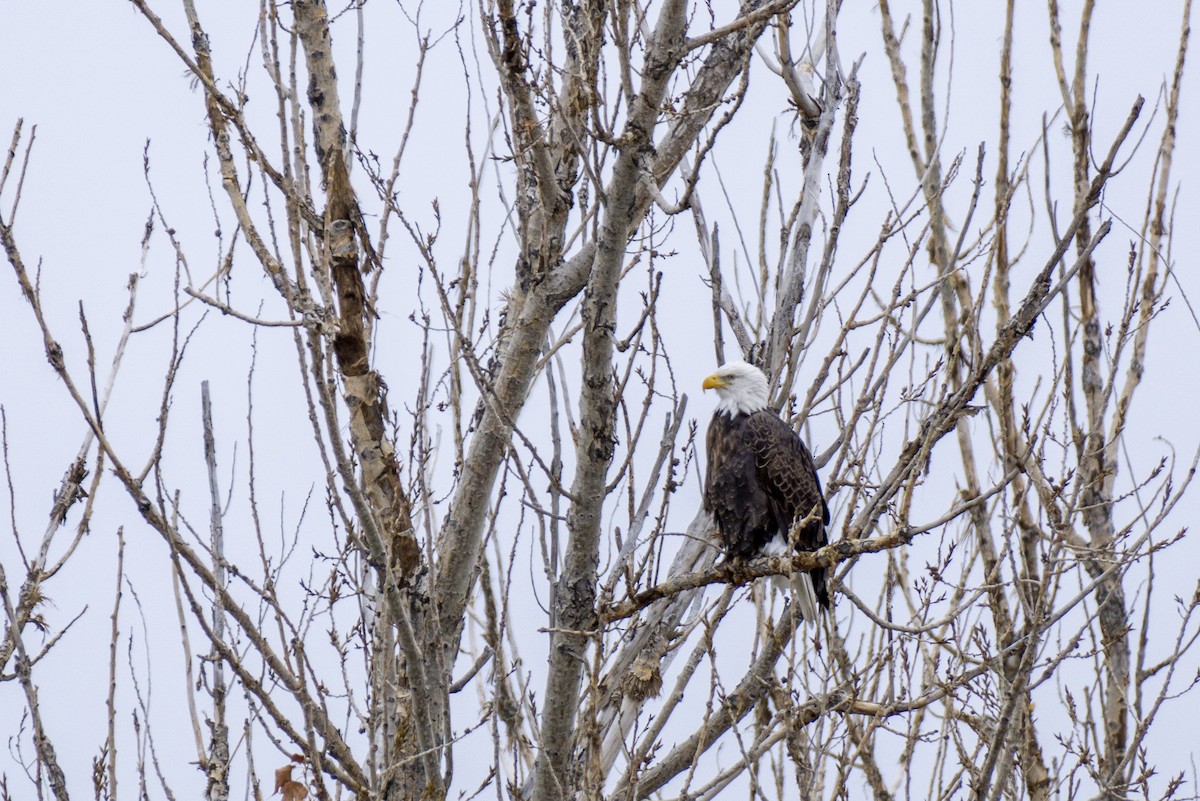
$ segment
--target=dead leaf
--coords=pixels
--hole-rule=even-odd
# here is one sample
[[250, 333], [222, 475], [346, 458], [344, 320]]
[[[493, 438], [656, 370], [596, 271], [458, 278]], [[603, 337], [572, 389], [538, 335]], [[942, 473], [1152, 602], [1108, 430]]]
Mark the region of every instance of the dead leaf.
[[283, 785], [282, 796], [283, 801], [302, 801], [308, 796], [308, 791], [304, 784], [294, 781], [288, 781]]
[[291, 777], [293, 765], [285, 765], [284, 767], [278, 768], [275, 772], [275, 782], [274, 793], [278, 793], [290, 783], [293, 783]]

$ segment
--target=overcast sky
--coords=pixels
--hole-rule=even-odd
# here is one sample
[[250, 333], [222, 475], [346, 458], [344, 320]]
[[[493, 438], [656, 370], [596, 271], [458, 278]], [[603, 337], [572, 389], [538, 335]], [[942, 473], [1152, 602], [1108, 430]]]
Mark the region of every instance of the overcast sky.
[[[141, 238], [153, 202], [143, 166], [148, 157], [153, 190], [196, 278], [212, 274], [231, 225], [211, 155], [202, 97], [176, 56], [126, 2], [0, 2], [0, 134], [6, 144], [18, 118], [24, 119], [24, 142], [37, 130], [15, 227], [26, 265], [40, 270], [43, 304], [73, 368], [83, 367], [85, 354], [78, 321], [82, 302], [102, 366], [110, 361], [127, 299], [127, 276], [142, 270]], [[125, 526], [130, 575], [151, 627], [177, 625], [158, 537], [147, 531], [113, 481], [105, 489], [82, 554], [54, 586], [51, 622], [56, 630], [83, 614], [43, 673], [48, 705], [59, 719], [79, 716], [79, 739], [65, 755], [79, 778], [101, 741], [116, 528]], [[1200, 383], [1200, 327], [1191, 305], [1200, 305], [1200, 284], [1191, 255], [1200, 249], [1198, 91], [1185, 77], [1174, 174], [1176, 211], [1167, 308], [1153, 331], [1145, 385], [1129, 432], [1127, 459], [1142, 472], [1166, 456], [1190, 462], [1200, 440], [1193, 408]], [[7, 264], [0, 271], [0, 399], [5, 409], [16, 523], [29, 543], [41, 537], [52, 493], [85, 435], [79, 416], [46, 362], [40, 338]], [[432, 201], [439, 202], [446, 255], [462, 247], [466, 206], [463, 110], [468, 97], [474, 105], [473, 145], [478, 156], [496, 96], [465, 82], [458, 52], [447, 38], [430, 54], [419, 115], [405, 168], [402, 194], [415, 219], [433, 226]], [[1180, 3], [1155, 0], [1116, 8], [1102, 3], [1092, 34], [1096, 141], [1106, 147], [1138, 94], [1145, 96], [1149, 121], [1174, 62], [1180, 24]], [[178, 432], [169, 445], [167, 463], [177, 484], [203, 480], [199, 458], [199, 382], [212, 382], [226, 482], [244, 464], [245, 415], [253, 331], [243, 323], [210, 314], [193, 344], [173, 397]], [[843, 68], [863, 57], [855, 173], [907, 195], [914, 181], [897, 129], [899, 119], [874, 4], [847, 2], [838, 30]], [[956, 36], [943, 153], [964, 153], [969, 174], [979, 141], [993, 139], [997, 112], [994, 94], [1002, 18], [1001, 4], [972, 0], [947, 6], [944, 22]], [[394, 5], [372, 0], [359, 145], [389, 162], [407, 113], [413, 77], [414, 31]], [[714, 155], [732, 201], [711, 187], [701, 197], [734, 257], [733, 207], [757, 208], [770, 120], [787, 159], [796, 162], [792, 117], [779, 86], [769, 84], [759, 66], [752, 100], [762, 113], [741, 115], [725, 135], [740, 145]], [[307, 515], [322, 516], [320, 475], [286, 467], [315, 456], [301, 408], [256, 411], [257, 458], [271, 467], [258, 476], [273, 534], [297, 527], [309, 491], [315, 492]], [[118, 384], [108, 430], [131, 451], [148, 456], [172, 332], [168, 321], [135, 340]], [[1045, 8], [1022, 1], [1017, 26], [1014, 158], [1033, 150], [1044, 117], [1058, 114], [1061, 101], [1048, 52]], [[429, 293], [404, 282], [417, 254], [397, 236], [391, 243], [381, 298], [381, 335], [406, 344], [380, 353], [381, 369], [393, 386], [412, 379], [412, 353], [420, 333], [408, 320]], [[259, 73], [254, 3], [200, 3], [220, 73], [228, 80], [250, 64], [250, 109], [273, 102]], [[1100, 217], [1113, 216], [1114, 230], [1101, 252], [1101, 263], [1123, 271], [1099, 276], [1104, 308], [1116, 308], [1124, 295], [1124, 256], [1141, 220], [1150, 187], [1141, 183], [1106, 199]], [[672, 245], [683, 253], [665, 266], [677, 333], [695, 325], [694, 303], [709, 326], [706, 293], [688, 219]], [[148, 322], [170, 310], [175, 253], [160, 235], [150, 251], [135, 319]], [[691, 398], [687, 414], [704, 423], [712, 409], [698, 385], [713, 365], [707, 327], [695, 346], [680, 344], [673, 354], [678, 379]], [[259, 333], [255, 381], [265, 385], [297, 381], [290, 334], [275, 329]], [[268, 320], [284, 317], [282, 304], [248, 258], [235, 266], [235, 290]], [[182, 714], [182, 682], [172, 676], [183, 656], [165, 651], [131, 657], [158, 661], [155, 700], [164, 715]], [[1162, 579], [1185, 598], [1194, 588], [1200, 545], [1189, 537], [1161, 568]], [[863, 257], [877, 233], [881, 213], [857, 215], [841, 250], [850, 263]], [[1050, 131], [1058, 156], [1051, 175], [1067, 198], [1069, 145], [1060, 118]], [[1021, 381], [1036, 382], [1047, 357], [1037, 338], [1017, 356]], [[1159, 742], [1159, 756], [1181, 767], [1198, 753], [1194, 736]], [[0, 687], [0, 722], [20, 714], [24, 701], [12, 682]], [[446, 30], [458, 9], [434, 5], [423, 12], [422, 25], [435, 32]], [[1194, 491], [1175, 511], [1170, 528], [1185, 527], [1200, 514], [1200, 496]], [[1029, 271], [1041, 266], [1047, 233], [1042, 220], [1030, 234]], [[153, 5], [181, 41], [188, 41], [177, 4]], [[813, 420], [814, 451], [834, 440], [833, 420]], [[344, 53], [352, 43], [352, 14], [334, 26], [335, 45]], [[166, 760], [185, 763], [195, 759], [184, 735]], [[1144, 169], [1155, 148], [1151, 140], [1127, 169]], [[10, 565], [14, 545], [0, 537], [0, 559]], [[9, 755], [0, 751], [0, 771], [18, 772]], [[14, 194], [9, 186], [0, 200], [7, 220]], [[1064, 19], [1075, 19], [1077, 3], [1064, 3]], [[494, 300], [506, 289], [500, 280], [487, 289]], [[718, 20], [733, 13], [728, 3], [716, 5]], [[509, 180], [500, 166], [485, 181]], [[708, 15], [698, 14], [692, 25], [703, 29]], [[952, 191], [970, 194], [966, 179]], [[222, 217], [214, 220], [210, 192]], [[157, 554], [140, 564], [141, 550]]]

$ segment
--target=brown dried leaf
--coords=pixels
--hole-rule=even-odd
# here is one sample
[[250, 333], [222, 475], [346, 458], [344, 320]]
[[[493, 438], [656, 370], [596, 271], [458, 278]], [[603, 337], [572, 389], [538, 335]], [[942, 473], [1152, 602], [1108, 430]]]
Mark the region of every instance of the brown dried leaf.
[[293, 766], [289, 764], [275, 770], [275, 783], [274, 792], [279, 792], [286, 787], [289, 783], [293, 783], [291, 778], [291, 774]]
[[283, 801], [302, 801], [308, 796], [308, 791], [304, 784], [294, 781], [288, 781], [283, 785], [282, 796]]

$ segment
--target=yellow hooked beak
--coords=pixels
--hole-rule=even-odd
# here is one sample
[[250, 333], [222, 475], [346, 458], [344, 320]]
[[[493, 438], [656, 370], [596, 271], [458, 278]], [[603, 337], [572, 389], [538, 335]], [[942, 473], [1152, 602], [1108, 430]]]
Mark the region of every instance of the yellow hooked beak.
[[727, 386], [727, 382], [717, 374], [713, 374], [705, 378], [702, 384], [703, 390], [715, 389], [719, 389]]

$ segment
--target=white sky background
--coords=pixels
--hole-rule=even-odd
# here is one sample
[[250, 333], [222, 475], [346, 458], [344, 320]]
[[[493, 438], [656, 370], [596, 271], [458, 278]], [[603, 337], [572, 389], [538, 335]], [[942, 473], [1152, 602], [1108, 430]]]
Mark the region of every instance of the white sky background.
[[[77, 307], [82, 300], [104, 373], [120, 328], [128, 274], [139, 271], [140, 241], [151, 202], [142, 167], [148, 139], [153, 189], [198, 281], [216, 270], [219, 251], [207, 190], [216, 196], [226, 243], [232, 229], [214, 167], [204, 168], [210, 150], [202, 95], [143, 18], [123, 2], [0, 4], [0, 139], [6, 142], [17, 117], [38, 133], [15, 224], [26, 265], [40, 265], [44, 307], [73, 369], [85, 364]], [[50, 726], [76, 793], [86, 793], [90, 763], [103, 739], [108, 630], [115, 576], [115, 530], [125, 525], [127, 569], [151, 627], [164, 634], [177, 626], [160, 537], [147, 529], [114, 481], [105, 481], [89, 537], [50, 591], [49, 623], [55, 631], [81, 612], [83, 616], [38, 671]], [[1196, 355], [1200, 334], [1184, 298], [1200, 298], [1192, 257], [1200, 248], [1197, 226], [1196, 89], [1186, 75], [1173, 180], [1179, 187], [1168, 306], [1151, 335], [1147, 375], [1127, 437], [1136, 474], [1144, 472], [1174, 448], [1180, 463], [1189, 462], [1200, 438], [1192, 409], [1200, 378]], [[84, 428], [65, 391], [46, 364], [40, 338], [7, 264], [0, 270], [0, 401], [6, 410], [17, 524], [28, 544], [40, 539], [53, 491], [81, 443]], [[174, 423], [166, 451], [174, 485], [196, 487], [193, 516], [207, 503], [200, 447], [199, 382], [212, 382], [223, 484], [245, 480], [246, 397], [252, 332], [246, 324], [210, 313], [194, 340], [173, 394]], [[259, 332], [254, 426], [260, 511], [267, 532], [292, 532], [310, 489], [307, 526], [324, 524], [323, 489], [310, 434], [302, 407], [274, 407], [297, 380], [290, 333], [279, 329]], [[440, 202], [444, 259], [462, 251], [465, 196], [463, 109], [468, 92], [453, 40], [446, 39], [432, 51], [401, 182], [404, 207], [423, 225], [432, 226], [431, 200]], [[1156, 0], [1116, 10], [1103, 3], [1091, 36], [1097, 147], [1105, 149], [1138, 93], [1146, 97], [1145, 125], [1174, 64], [1181, 4]], [[883, 203], [882, 177], [901, 198], [913, 190], [912, 168], [902, 147], [892, 81], [880, 42], [877, 9], [848, 1], [838, 28], [843, 67], [865, 54], [855, 154], [855, 183], [869, 175], [873, 190], [863, 203]], [[969, 194], [977, 142], [994, 137], [1002, 11], [999, 3], [956, 3], [953, 83], [939, 85], [941, 107], [949, 100], [944, 155], [967, 154], [956, 191]], [[369, 35], [359, 144], [389, 164], [408, 113], [416, 35], [394, 5], [375, 0], [368, 4]], [[670, 246], [681, 254], [660, 264], [671, 300], [662, 313], [679, 388], [690, 396], [688, 415], [706, 422], [713, 401], [700, 395], [699, 382], [712, 368], [710, 313], [690, 217], [677, 217]], [[752, 248], [770, 120], [775, 124], [782, 162], [798, 163], [782, 85], [755, 65], [751, 105], [725, 133], [715, 159]], [[134, 339], [106, 423], [126, 451], [149, 456], [171, 333], [169, 321]], [[1016, 33], [1013, 161], [1034, 144], [1043, 113], [1054, 114], [1061, 102], [1046, 45], [1046, 9], [1039, 3], [1021, 3]], [[415, 251], [395, 226], [385, 267], [377, 366], [394, 388], [415, 379]], [[127, 595], [122, 624], [135, 641], [134, 662], [152, 659], [159, 754], [172, 778], [195, 777], [190, 734], [169, 722], [183, 712], [181, 653], [165, 648], [141, 652], [144, 637]], [[257, 3], [200, 4], [219, 73], [228, 80], [250, 61], [250, 111], [261, 115], [258, 131], [269, 131], [273, 100], [262, 83], [255, 33]], [[1105, 266], [1121, 266], [1145, 204], [1147, 186], [1124, 184], [1132, 192], [1106, 196], [1104, 214], [1117, 218], [1100, 256], [1102, 308], [1114, 314], [1122, 298], [1124, 274], [1104, 275]], [[174, 255], [159, 229], [152, 246], [135, 317], [144, 322], [170, 310]], [[1186, 598], [1194, 589], [1200, 549], [1190, 537], [1158, 565], [1159, 580]], [[234, 301], [267, 298], [261, 317], [282, 319], [282, 303], [250, 259], [234, 264]], [[885, 207], [853, 215], [838, 258], [854, 264], [872, 244]], [[725, 261], [737, 250], [731, 213], [712, 180], [700, 194], [710, 223], [720, 222]], [[1153, 743], [1167, 775], [1185, 768], [1198, 749], [1189, 737], [1167, 738], [1173, 724]], [[495, 109], [494, 92], [471, 85], [473, 147], [482, 153], [486, 115]], [[1036, 336], [1016, 353], [1020, 381], [1033, 382], [1049, 361]], [[1060, 121], [1052, 126], [1058, 152], [1052, 178], [1066, 199], [1070, 160]], [[0, 721], [12, 721], [24, 704], [12, 682], [0, 686]], [[1045, 219], [1039, 219], [1024, 270], [1040, 269], [1045, 251]], [[183, 43], [188, 39], [178, 6], [157, 2], [156, 10]], [[421, 27], [442, 32], [456, 10], [430, 4]], [[335, 44], [344, 57], [353, 41], [353, 14], [334, 26]], [[811, 420], [813, 451], [821, 451], [832, 438], [831, 420]], [[1176, 511], [1171, 529], [1188, 525], [1200, 510], [1195, 492]], [[136, 703], [126, 676], [117, 698], [123, 723]], [[259, 770], [265, 773], [278, 759], [264, 742], [258, 742]], [[0, 747], [0, 767], [13, 785], [20, 770]], [[537, 671], [543, 643], [529, 642], [526, 667]], [[693, 508], [677, 497], [678, 528], [686, 524]], [[1157, 126], [1130, 169], [1153, 154]], [[501, 276], [510, 263], [507, 240], [496, 262]], [[350, 98], [349, 58], [342, 70], [344, 104]], [[494, 220], [484, 235], [486, 253], [501, 227]], [[12, 543], [0, 537], [0, 558], [10, 564]], [[990, 184], [996, 165], [991, 151], [983, 173]], [[1064, 38], [1073, 52], [1074, 28], [1065, 22]], [[1077, 18], [1076, 3], [1066, 3], [1064, 21]], [[720, 22], [734, 11], [727, 3], [716, 11]], [[683, 490], [698, 499], [694, 474]], [[498, 178], [489, 166], [485, 197]], [[234, 501], [244, 526], [245, 497]], [[236, 537], [236, 512], [225, 524]], [[0, 198], [7, 216], [12, 194]], [[393, 404], [411, 394], [394, 390]], [[493, 298], [506, 286], [497, 276]]]

